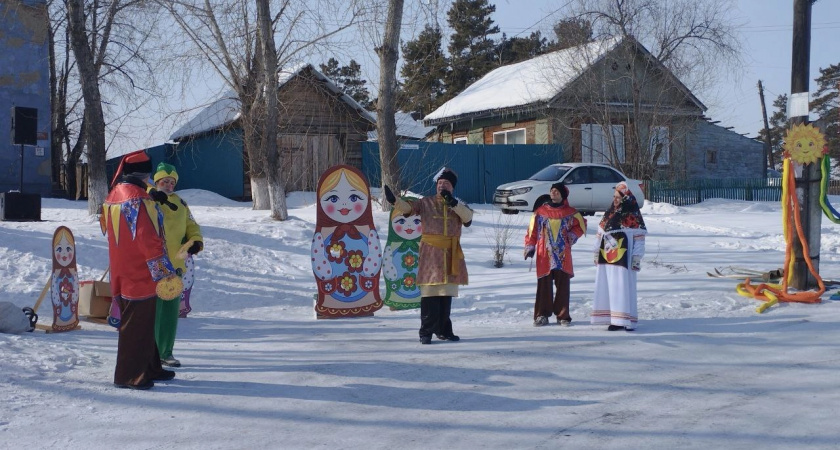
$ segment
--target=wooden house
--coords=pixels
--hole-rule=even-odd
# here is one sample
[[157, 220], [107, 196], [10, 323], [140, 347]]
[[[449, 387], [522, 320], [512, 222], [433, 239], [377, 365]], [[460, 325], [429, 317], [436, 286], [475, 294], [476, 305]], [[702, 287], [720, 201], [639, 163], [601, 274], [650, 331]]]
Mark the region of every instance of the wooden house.
[[[704, 115], [707, 108], [682, 82], [635, 39], [614, 37], [541, 55], [532, 59], [493, 70], [424, 118], [425, 125], [436, 127], [427, 140], [458, 144], [561, 144], [565, 161], [603, 163], [614, 166], [632, 177], [645, 179], [662, 178], [681, 179], [695, 177], [763, 177], [763, 146], [758, 142], [710, 122]], [[735, 166], [713, 162], [734, 159], [740, 161]]]
[[[311, 64], [303, 64], [288, 70], [280, 70], [278, 96], [281, 111], [278, 120], [278, 147], [282, 160], [282, 175], [287, 191], [315, 189], [320, 174], [332, 165], [345, 164], [361, 167], [361, 142], [367, 141], [367, 133], [376, 127], [374, 117]], [[232, 198], [250, 198], [250, 186], [248, 160], [243, 144], [239, 100], [234, 92], [229, 92], [205, 108], [169, 137], [178, 144], [170, 158], [179, 170], [198, 172], [178, 188], [197, 188], [210, 190]], [[242, 189], [230, 189], [235, 184]]]

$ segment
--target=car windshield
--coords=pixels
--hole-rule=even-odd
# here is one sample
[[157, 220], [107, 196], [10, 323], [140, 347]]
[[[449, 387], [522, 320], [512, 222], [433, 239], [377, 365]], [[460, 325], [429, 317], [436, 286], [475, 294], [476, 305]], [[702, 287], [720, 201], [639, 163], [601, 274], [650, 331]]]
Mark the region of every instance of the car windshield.
[[529, 180], [540, 181], [556, 181], [560, 179], [564, 174], [570, 170], [570, 167], [566, 166], [557, 166], [553, 165], [545, 168], [541, 170], [529, 178]]

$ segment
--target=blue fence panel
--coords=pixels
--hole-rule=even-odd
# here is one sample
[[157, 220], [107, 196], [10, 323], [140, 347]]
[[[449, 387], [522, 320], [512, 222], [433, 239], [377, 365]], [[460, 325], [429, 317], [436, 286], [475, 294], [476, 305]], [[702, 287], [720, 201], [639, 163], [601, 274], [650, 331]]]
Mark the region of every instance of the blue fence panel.
[[[456, 191], [458, 197], [469, 203], [488, 203], [492, 201], [493, 192], [498, 185], [527, 178], [551, 163], [563, 162], [562, 147], [557, 145], [470, 145], [427, 142], [410, 142], [404, 144], [398, 152], [397, 159], [403, 187], [419, 194], [426, 195], [434, 193], [434, 187], [431, 180], [434, 174], [443, 166], [450, 167], [460, 175]], [[372, 186], [380, 186], [380, 168], [378, 142], [364, 142], [362, 146], [362, 169]]]

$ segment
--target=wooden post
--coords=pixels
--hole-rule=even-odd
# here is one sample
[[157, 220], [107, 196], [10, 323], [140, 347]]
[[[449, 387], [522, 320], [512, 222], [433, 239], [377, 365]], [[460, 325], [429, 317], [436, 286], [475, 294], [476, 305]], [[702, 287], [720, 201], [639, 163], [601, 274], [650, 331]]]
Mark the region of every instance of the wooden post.
[[[810, 274], [805, 258], [809, 258], [815, 269], [819, 271], [821, 211], [819, 200], [821, 174], [818, 162], [804, 165], [800, 178], [795, 178], [796, 192], [800, 202], [800, 216], [802, 228], [809, 247], [809, 255], [803, 255], [803, 248], [798, 238], [793, 239], [794, 262], [791, 277], [791, 286], [800, 290], [806, 290], [817, 286], [816, 278]], [[794, 0], [792, 50], [791, 95], [809, 92], [810, 39], [812, 0]], [[808, 124], [808, 115], [791, 117], [791, 124]]]
[[766, 170], [768, 167], [775, 170], [775, 164], [771, 140], [769, 124], [766, 109], [764, 93], [762, 82], [760, 79], [758, 85], [764, 126], [765, 138], [765, 149], [766, 157], [764, 163], [764, 173], [766, 178]]

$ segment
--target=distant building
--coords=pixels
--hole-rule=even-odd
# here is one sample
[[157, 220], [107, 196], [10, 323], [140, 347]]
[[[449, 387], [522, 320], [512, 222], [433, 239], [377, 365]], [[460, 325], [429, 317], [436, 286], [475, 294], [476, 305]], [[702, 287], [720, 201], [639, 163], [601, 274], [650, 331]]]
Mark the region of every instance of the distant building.
[[[11, 0], [0, 2], [0, 192], [20, 189], [22, 181], [22, 192], [50, 196], [61, 162], [61, 154], [53, 155], [50, 146], [51, 115], [50, 106], [48, 34], [47, 4], [45, 0]], [[37, 120], [34, 125], [36, 145], [24, 145], [21, 153], [21, 145], [14, 145], [11, 132], [14, 107], [33, 108], [37, 111]]]
[[[367, 140], [369, 132], [376, 128], [374, 117], [311, 64], [303, 64], [280, 72], [278, 94], [282, 110], [278, 119], [278, 147], [282, 160], [283, 176], [286, 190], [315, 190], [320, 174], [332, 165], [345, 164], [361, 167], [361, 143]], [[206, 189], [231, 198], [250, 198], [250, 181], [240, 120], [240, 102], [235, 93], [229, 92], [205, 108], [171, 135], [170, 139], [177, 143], [173, 154], [167, 157], [180, 171], [191, 172], [179, 187]]]
[[435, 127], [427, 140], [458, 144], [559, 144], [563, 146], [564, 161], [606, 163], [629, 172], [645, 173], [648, 178], [690, 178], [763, 177], [763, 144], [708, 121], [704, 114], [707, 108], [683, 83], [634, 38], [613, 37], [553, 52], [493, 70], [424, 118], [424, 125]]

